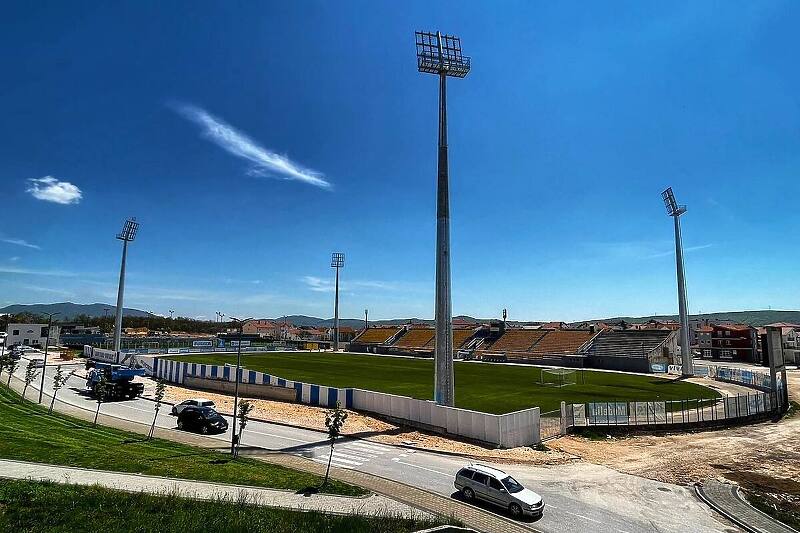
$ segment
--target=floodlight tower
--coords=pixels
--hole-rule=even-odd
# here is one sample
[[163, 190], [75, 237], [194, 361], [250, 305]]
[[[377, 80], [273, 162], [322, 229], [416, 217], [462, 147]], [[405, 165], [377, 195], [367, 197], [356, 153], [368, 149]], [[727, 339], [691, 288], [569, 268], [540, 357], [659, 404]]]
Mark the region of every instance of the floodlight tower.
[[454, 405], [454, 389], [450, 257], [449, 173], [448, 168], [446, 83], [447, 76], [464, 78], [470, 70], [470, 58], [462, 55], [460, 38], [435, 32], [415, 32], [418, 71], [426, 73], [439, 75], [438, 165], [437, 191], [437, 233], [435, 311], [435, 400], [437, 404], [450, 406]]
[[135, 217], [129, 219], [125, 222], [122, 231], [115, 237], [123, 242], [123, 248], [120, 273], [116, 311], [114, 337], [114, 350], [119, 352], [121, 345], [121, 337], [123, 310], [123, 302], [126, 262], [128, 243], [134, 241], [139, 225]]
[[687, 211], [686, 206], [677, 204], [671, 186], [661, 193], [669, 216], [673, 217], [674, 221], [677, 279], [680, 328], [680, 342], [682, 361], [682, 376], [688, 377], [693, 375], [693, 363], [689, 343], [689, 327], [683, 254], [680, 221], [680, 216]]
[[335, 297], [334, 330], [333, 351], [337, 353], [339, 345], [339, 269], [343, 267], [345, 258], [343, 253], [334, 252], [336, 253], [332, 253], [331, 267], [335, 269]]

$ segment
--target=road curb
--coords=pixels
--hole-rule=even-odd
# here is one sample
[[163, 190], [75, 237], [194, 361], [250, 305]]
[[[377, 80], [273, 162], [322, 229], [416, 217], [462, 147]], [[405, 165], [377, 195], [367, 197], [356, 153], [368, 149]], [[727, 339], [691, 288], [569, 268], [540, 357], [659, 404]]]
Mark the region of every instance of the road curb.
[[750, 533], [763, 533], [741, 520], [737, 517], [728, 512], [718, 505], [712, 500], [706, 496], [702, 489], [702, 484], [698, 482], [694, 484], [695, 492], [699, 499], [719, 514], [746, 531]]
[[758, 509], [741, 496], [739, 485], [727, 484], [733, 488], [733, 496], [737, 502], [745, 506], [749, 510], [764, 518], [770, 524], [776, 527], [766, 529], [753, 526], [721, 506], [704, 492], [702, 484], [698, 482], [694, 486], [697, 497], [715, 511], [746, 531], [750, 533], [763, 533], [766, 531], [775, 531], [796, 532], [795, 529], [782, 522]]

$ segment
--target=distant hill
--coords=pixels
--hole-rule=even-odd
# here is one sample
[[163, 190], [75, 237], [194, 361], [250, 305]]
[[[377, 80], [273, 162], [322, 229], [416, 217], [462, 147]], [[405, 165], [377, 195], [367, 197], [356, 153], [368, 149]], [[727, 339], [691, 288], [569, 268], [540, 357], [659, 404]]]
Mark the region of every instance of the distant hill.
[[[304, 326], [322, 328], [333, 327], [333, 318], [326, 319], [301, 315], [287, 315], [289, 316], [267, 319], [279, 322], [284, 320], [296, 326]], [[409, 324], [422, 324], [433, 326], [434, 320], [414, 318], [399, 318], [401, 319], [369, 320], [370, 326], [399, 326]], [[357, 330], [363, 328], [364, 324], [364, 319], [340, 318], [339, 322], [341, 326], [346, 326], [351, 327]], [[464, 315], [460, 315], [452, 318], [473, 324], [479, 324], [488, 323], [490, 319], [480, 319]], [[520, 325], [539, 324], [539, 322], [519, 322], [509, 321], [508, 324]]]
[[[703, 320], [707, 319], [709, 322], [720, 321], [731, 321], [758, 327], [777, 322], [784, 322], [796, 324], [800, 324], [800, 311], [778, 310], [756, 310], [752, 311], [741, 311], [695, 314], [689, 316], [690, 320], [699, 319]], [[679, 319], [678, 315], [653, 315], [655, 316], [637, 317], [619, 317], [588, 321], [582, 322], [595, 322], [599, 321], [609, 323], [615, 323], [623, 320], [629, 323], [642, 323], [651, 320], [672, 320], [676, 321]]]
[[[34, 314], [59, 313], [54, 319], [60, 322], [68, 321], [80, 315], [86, 315], [90, 317], [104, 317], [104, 309], [109, 309], [108, 316], [113, 316], [115, 312], [116, 306], [111, 304], [93, 303], [95, 304], [77, 304], [69, 302], [45, 304], [18, 304], [10, 305], [0, 309], [0, 313], [9, 314], [29, 313]], [[148, 317], [155, 316], [145, 311], [129, 308], [124, 308], [124, 315], [128, 317]]]

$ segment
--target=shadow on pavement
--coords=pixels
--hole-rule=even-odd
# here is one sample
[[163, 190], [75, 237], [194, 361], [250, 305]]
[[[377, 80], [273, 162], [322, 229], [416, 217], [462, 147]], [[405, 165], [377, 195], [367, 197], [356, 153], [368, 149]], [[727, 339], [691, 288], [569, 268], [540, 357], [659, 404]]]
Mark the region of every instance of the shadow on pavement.
[[489, 512], [523, 523], [534, 523], [541, 520], [542, 516], [535, 517], [525, 516], [518, 518], [513, 517], [509, 511], [498, 506], [493, 505], [487, 502], [480, 500], [467, 501], [462, 495], [459, 490], [451, 494], [451, 498], [456, 500], [476, 507], [485, 511]]

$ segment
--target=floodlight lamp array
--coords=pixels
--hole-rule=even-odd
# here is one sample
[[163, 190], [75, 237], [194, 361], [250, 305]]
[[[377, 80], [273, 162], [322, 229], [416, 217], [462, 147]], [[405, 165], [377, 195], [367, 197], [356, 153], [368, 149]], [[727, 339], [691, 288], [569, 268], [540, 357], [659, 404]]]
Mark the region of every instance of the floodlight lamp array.
[[460, 38], [449, 35], [443, 35], [439, 33], [415, 31], [418, 68], [420, 72], [436, 74], [443, 74], [454, 77], [464, 78], [470, 70], [471, 64], [470, 58], [462, 55]]
[[139, 224], [136, 220], [136, 218], [132, 217], [125, 222], [121, 232], [116, 236], [117, 239], [130, 242], [134, 240], [138, 230]]
[[670, 187], [661, 193], [666, 208], [667, 214], [674, 217], [679, 216], [686, 212], [686, 206], [682, 205], [678, 205], [671, 187]]
[[345, 257], [343, 253], [334, 252], [336, 253], [332, 253], [331, 264], [331, 268], [340, 268], [344, 266]]

